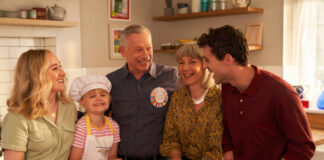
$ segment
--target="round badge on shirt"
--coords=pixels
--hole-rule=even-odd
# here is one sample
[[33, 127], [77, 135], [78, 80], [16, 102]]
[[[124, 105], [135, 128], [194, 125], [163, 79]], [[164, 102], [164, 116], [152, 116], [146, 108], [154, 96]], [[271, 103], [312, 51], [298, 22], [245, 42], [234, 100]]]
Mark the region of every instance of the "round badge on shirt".
[[159, 108], [160, 108], [166, 105], [168, 101], [168, 94], [166, 90], [164, 88], [160, 87], [156, 87], [156, 88], [152, 90], [150, 97], [151, 104], [156, 107]]

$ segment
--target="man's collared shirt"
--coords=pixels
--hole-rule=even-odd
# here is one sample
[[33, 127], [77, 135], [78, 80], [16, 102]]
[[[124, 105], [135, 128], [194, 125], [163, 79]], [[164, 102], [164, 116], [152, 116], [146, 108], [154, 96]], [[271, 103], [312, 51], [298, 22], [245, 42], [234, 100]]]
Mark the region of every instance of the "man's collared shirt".
[[312, 139], [309, 125], [299, 97], [292, 86], [279, 77], [269, 72], [257, 68], [253, 66], [255, 70], [255, 75], [252, 81], [246, 90], [241, 94], [238, 89], [228, 84], [222, 84], [222, 100], [224, 115], [224, 123], [223, 148], [224, 152], [234, 149], [234, 159], [247, 160], [257, 159], [268, 160], [279, 160], [282, 156], [288, 159], [310, 159], [314, 152], [315, 146]]
[[152, 64], [148, 72], [146, 73], [138, 80], [129, 72], [127, 64], [123, 67], [107, 75], [107, 78], [111, 81], [112, 85], [111, 95], [112, 97], [112, 118], [117, 121], [120, 127], [120, 136], [121, 140], [118, 151], [120, 155], [127, 156], [135, 156], [139, 157], [144, 156], [150, 156], [159, 154], [159, 146], [162, 142], [163, 129], [166, 112], [168, 108], [168, 103], [162, 107], [157, 107], [152, 104], [150, 98], [152, 90], [158, 87], [160, 87], [166, 90], [168, 94], [168, 102], [170, 99], [171, 95], [175, 88], [175, 84], [177, 80], [177, 71], [173, 68], [153, 63]]

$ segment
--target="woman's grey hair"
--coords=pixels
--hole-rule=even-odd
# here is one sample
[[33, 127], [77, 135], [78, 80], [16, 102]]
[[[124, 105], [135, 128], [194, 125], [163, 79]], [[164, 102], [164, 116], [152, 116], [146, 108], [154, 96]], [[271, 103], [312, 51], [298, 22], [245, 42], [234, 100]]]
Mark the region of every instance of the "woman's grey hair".
[[125, 28], [121, 33], [120, 42], [120, 46], [124, 47], [126, 49], [128, 44], [127, 41], [127, 37], [131, 34], [135, 33], [137, 34], [144, 33], [148, 33], [151, 37], [151, 33], [149, 29], [141, 25], [136, 24], [132, 24], [134, 25], [131, 25]]
[[[197, 44], [186, 44], [178, 49], [176, 53], [176, 59], [178, 63], [181, 58], [181, 57], [186, 56], [196, 59], [198, 59], [203, 63], [202, 51]], [[209, 72], [208, 69], [203, 69], [204, 72], [203, 75], [201, 86], [206, 89], [213, 87], [215, 85], [213, 77], [213, 73]], [[178, 85], [183, 86], [185, 85], [181, 77], [182, 76], [179, 76]]]

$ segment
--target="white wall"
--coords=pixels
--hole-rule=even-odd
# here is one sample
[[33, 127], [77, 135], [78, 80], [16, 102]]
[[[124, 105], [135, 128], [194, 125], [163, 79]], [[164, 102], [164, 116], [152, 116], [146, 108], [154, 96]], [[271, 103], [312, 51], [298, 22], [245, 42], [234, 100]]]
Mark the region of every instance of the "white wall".
[[72, 21], [78, 23], [78, 27], [64, 28], [36, 27], [12, 26], [0, 25], [0, 37], [56, 37], [57, 43], [57, 54], [63, 66], [67, 68], [74, 67], [81, 67], [81, 52], [80, 29], [80, 5], [79, 0], [0, 0], [0, 10], [13, 11], [18, 11], [21, 9], [30, 9], [34, 7], [40, 7], [44, 8], [48, 6], [53, 6], [55, 3], [61, 7], [65, 8], [67, 13], [65, 19], [67, 21]]
[[125, 27], [131, 24], [141, 24], [147, 27], [152, 30], [155, 30], [152, 26], [152, 10], [153, 10], [157, 0], [130, 0], [131, 4], [131, 12], [130, 21], [124, 21], [108, 20], [108, 0], [99, 0], [95, 2], [88, 0], [81, 0], [81, 27], [82, 49], [82, 63], [83, 67], [89, 67], [93, 68], [98, 67], [119, 67], [125, 64], [125, 60], [121, 59], [117, 60], [113, 59], [113, 60], [109, 57], [109, 53], [111, 49], [110, 31], [111, 27]]
[[[153, 21], [151, 17], [164, 15], [165, 0], [133, 0], [131, 4], [131, 21], [108, 21], [108, 6], [107, 1], [100, 1], [93, 3], [87, 0], [81, 0], [81, 15], [82, 59], [82, 66], [94, 68], [97, 67], [119, 67], [124, 64], [125, 60], [113, 60], [109, 58], [110, 47], [109, 34], [109, 25], [114, 26], [126, 26], [130, 24], [137, 23], [147, 26], [152, 32], [154, 49], [160, 49], [160, 44], [168, 42], [177, 42], [178, 38], [191, 39], [199, 36], [211, 27], [219, 27], [226, 24], [229, 24], [241, 29], [245, 33], [247, 23], [264, 22], [262, 43], [264, 47], [264, 50], [251, 52], [250, 57], [250, 63], [257, 65], [274, 72], [282, 77], [283, 24], [283, 0], [252, 0], [251, 7], [259, 7], [264, 9], [264, 13], [258, 14], [233, 15], [186, 20], [161, 22], [162, 21]], [[175, 67], [176, 63], [174, 54], [168, 53], [154, 53], [154, 61]], [[173, 0], [173, 7], [175, 7], [177, 2], [190, 2], [190, 0]], [[230, 0], [227, 6], [232, 7]]]
[[[261, 51], [257, 51], [251, 52], [250, 59], [251, 64], [266, 66], [282, 66], [283, 33], [283, 0], [252, 0], [251, 7], [264, 8], [264, 13], [252, 14], [236, 15], [212, 17], [177, 21], [153, 21], [153, 41], [156, 48], [159, 48], [159, 44], [170, 42], [176, 42], [178, 38], [191, 39], [200, 37], [201, 34], [207, 32], [210, 27], [219, 27], [226, 24], [232, 25], [245, 33], [246, 29], [246, 24], [257, 22], [264, 22], [262, 44], [265, 48]], [[163, 9], [165, 5], [164, 0], [160, 0], [154, 5], [153, 16], [159, 16], [163, 15]], [[174, 56], [170, 54], [164, 54], [158, 57], [167, 61]], [[227, 6], [233, 8], [229, 0]]]
[[67, 14], [65, 20], [70, 21], [77, 22], [79, 26], [68, 28], [42, 27], [10, 26], [11, 25], [0, 25], [0, 99], [0, 116], [3, 116], [7, 113], [6, 100], [10, 94], [14, 72], [15, 65], [20, 54], [29, 49], [41, 48], [45, 48], [50, 50], [57, 55], [60, 60], [62, 65], [67, 73], [67, 77], [73, 77], [84, 74], [81, 64], [81, 52], [80, 29], [80, 4], [78, 0], [0, 0], [0, 10], [11, 11], [18, 11], [21, 9], [31, 9], [34, 7], [40, 7], [44, 8], [47, 6], [52, 6], [56, 4], [66, 9]]

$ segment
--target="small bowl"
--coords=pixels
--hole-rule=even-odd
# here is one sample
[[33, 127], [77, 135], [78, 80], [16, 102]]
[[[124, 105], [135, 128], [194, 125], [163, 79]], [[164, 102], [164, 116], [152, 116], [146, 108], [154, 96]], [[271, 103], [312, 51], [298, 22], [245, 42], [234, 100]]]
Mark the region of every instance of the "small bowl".
[[189, 8], [187, 7], [182, 8], [178, 9], [178, 13], [181, 14], [185, 14], [189, 13]]
[[165, 44], [161, 44], [161, 48], [162, 50], [167, 49], [171, 49], [171, 43], [163, 43]]

